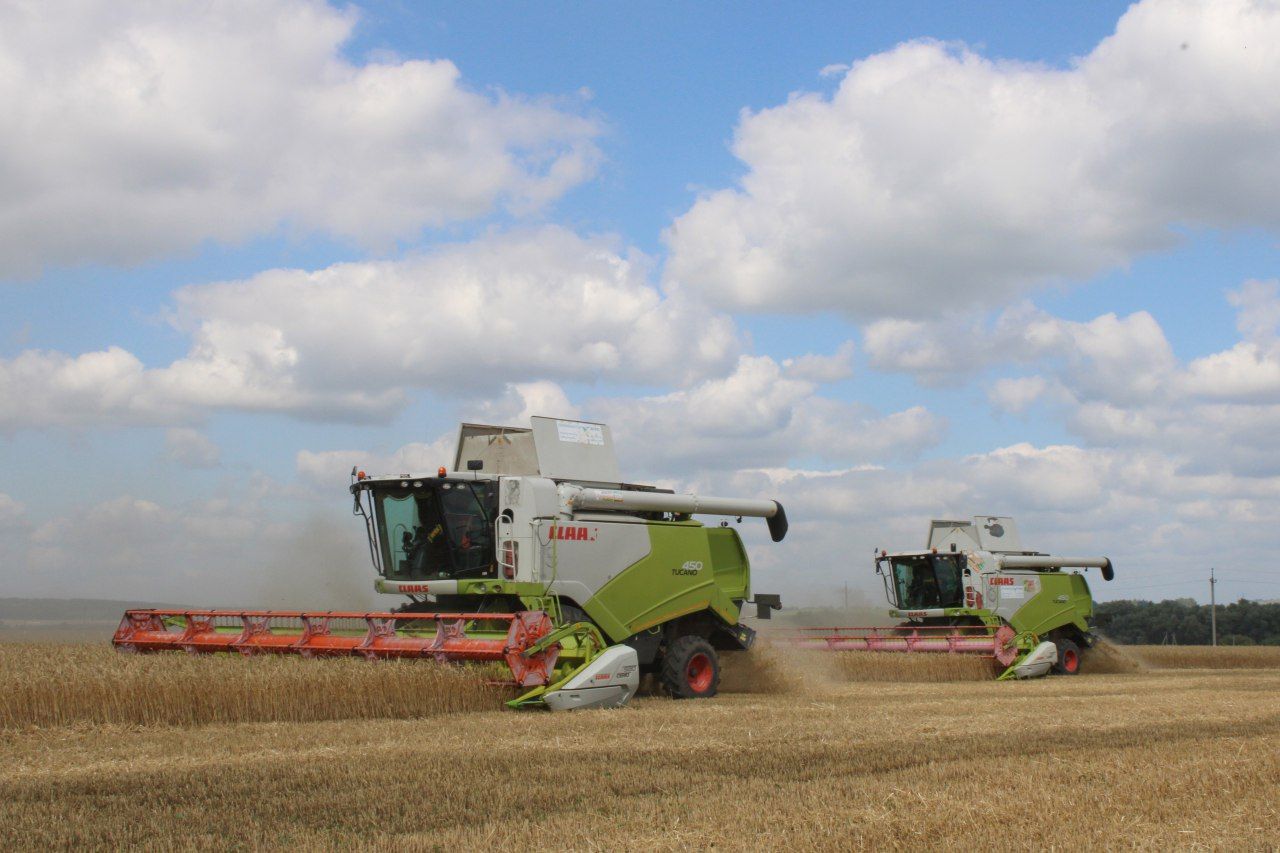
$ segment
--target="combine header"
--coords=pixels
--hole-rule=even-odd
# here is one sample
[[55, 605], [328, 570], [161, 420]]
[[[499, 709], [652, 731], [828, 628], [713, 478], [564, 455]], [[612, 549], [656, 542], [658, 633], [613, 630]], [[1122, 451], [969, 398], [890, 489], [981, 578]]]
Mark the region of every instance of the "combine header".
[[1069, 569], [1098, 568], [1107, 582], [1114, 577], [1111, 561], [1104, 557], [1060, 557], [1022, 549], [1012, 518], [979, 515], [971, 521], [936, 520], [931, 523], [926, 550], [891, 554], [882, 550], [875, 557], [875, 571], [882, 579], [893, 617], [908, 620], [892, 627], [859, 628], [841, 627], [796, 629], [787, 639], [797, 646], [837, 651], [921, 652], [987, 655], [1005, 668], [1000, 679], [1036, 677], [1051, 671], [1069, 675], [1079, 672], [1081, 650], [1094, 644], [1090, 623], [1094, 607], [1085, 576]]
[[492, 663], [505, 668], [508, 683], [526, 691], [508, 704], [563, 709], [622, 706], [635, 693], [642, 672], [653, 672], [667, 692], [680, 699], [715, 695], [719, 680], [718, 651], [750, 648], [755, 632], [738, 621], [743, 604], [755, 603], [762, 617], [781, 605], [777, 595], [751, 597], [748, 559], [739, 536], [726, 522], [707, 528], [693, 514], [765, 518], [774, 542], [787, 534], [786, 514], [776, 501], [697, 496], [620, 482], [607, 425], [534, 417], [531, 429], [462, 424], [453, 470], [374, 476], [352, 471], [353, 512], [364, 519], [378, 592], [409, 599], [395, 611], [370, 613], [239, 610], [127, 610], [112, 642], [124, 652], [265, 653]]
[[837, 651], [916, 652], [982, 655], [993, 658], [1008, 667], [1017, 658], [1016, 634], [1009, 626], [1001, 626], [994, 631], [981, 626], [905, 625], [898, 627], [826, 627], [798, 628], [791, 640], [800, 647]]
[[[504, 662], [512, 674], [512, 684], [527, 687], [547, 684], [555, 668], [563, 632], [557, 632], [547, 614], [535, 610], [509, 614], [440, 614], [187, 610], [127, 610], [113, 641], [122, 652], [179, 650], [191, 653], [237, 652], [244, 655], [263, 653], [298, 654], [305, 657], [356, 655], [372, 660], [387, 658], [425, 658], [439, 661]], [[605, 645], [588, 627], [579, 641], [595, 640], [597, 649]], [[353, 627], [361, 622], [365, 626], [363, 634]]]

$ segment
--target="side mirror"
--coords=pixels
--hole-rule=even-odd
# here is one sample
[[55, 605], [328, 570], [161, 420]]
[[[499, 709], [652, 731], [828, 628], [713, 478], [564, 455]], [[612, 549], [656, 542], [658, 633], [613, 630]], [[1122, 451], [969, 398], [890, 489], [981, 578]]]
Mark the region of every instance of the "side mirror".
[[781, 597], [777, 594], [757, 594], [753, 600], [757, 610], [757, 618], [766, 620], [771, 619], [771, 610], [781, 610]]

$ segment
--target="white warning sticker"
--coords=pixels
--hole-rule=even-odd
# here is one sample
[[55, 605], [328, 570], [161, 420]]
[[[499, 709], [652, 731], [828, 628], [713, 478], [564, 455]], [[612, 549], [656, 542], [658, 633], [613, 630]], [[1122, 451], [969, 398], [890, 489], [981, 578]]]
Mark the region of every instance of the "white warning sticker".
[[570, 421], [557, 421], [558, 437], [561, 442], [598, 446], [604, 446], [603, 426], [594, 424]]
[[1001, 598], [1008, 599], [1021, 599], [1025, 598], [1025, 590], [1023, 586], [1017, 585], [1012, 586], [1007, 586], [1000, 588], [999, 594]]

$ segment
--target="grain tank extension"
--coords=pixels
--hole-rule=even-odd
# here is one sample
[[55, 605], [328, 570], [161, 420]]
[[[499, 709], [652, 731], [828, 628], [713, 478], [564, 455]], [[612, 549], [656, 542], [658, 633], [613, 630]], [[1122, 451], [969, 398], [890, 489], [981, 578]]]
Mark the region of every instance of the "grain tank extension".
[[365, 521], [377, 592], [399, 597], [403, 604], [391, 612], [330, 614], [259, 611], [129, 611], [114, 641], [123, 650], [261, 651], [489, 661], [506, 665], [511, 683], [525, 689], [511, 706], [541, 705], [557, 709], [622, 705], [635, 693], [642, 672], [653, 672], [666, 691], [680, 699], [715, 695], [720, 675], [719, 651], [749, 649], [755, 632], [738, 621], [744, 604], [754, 603], [762, 617], [781, 605], [777, 595], [752, 596], [749, 561], [741, 539], [727, 519], [707, 527], [694, 515], [764, 518], [775, 543], [787, 534], [787, 518], [781, 505], [771, 500], [706, 497], [621, 481], [608, 425], [535, 416], [529, 428], [462, 424], [452, 468], [371, 476], [357, 469], [352, 472], [353, 511]]

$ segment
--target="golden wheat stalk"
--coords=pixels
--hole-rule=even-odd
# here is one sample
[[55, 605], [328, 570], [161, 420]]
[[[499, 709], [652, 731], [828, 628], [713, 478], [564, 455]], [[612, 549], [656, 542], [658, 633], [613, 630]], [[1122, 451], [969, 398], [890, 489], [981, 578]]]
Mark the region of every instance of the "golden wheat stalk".
[[259, 721], [296, 722], [343, 719], [423, 716], [500, 707], [501, 694], [475, 670], [425, 661], [370, 661], [342, 658], [309, 660], [279, 656], [122, 655], [103, 645], [6, 644], [0, 646], [0, 728], [96, 723], [191, 725]]

